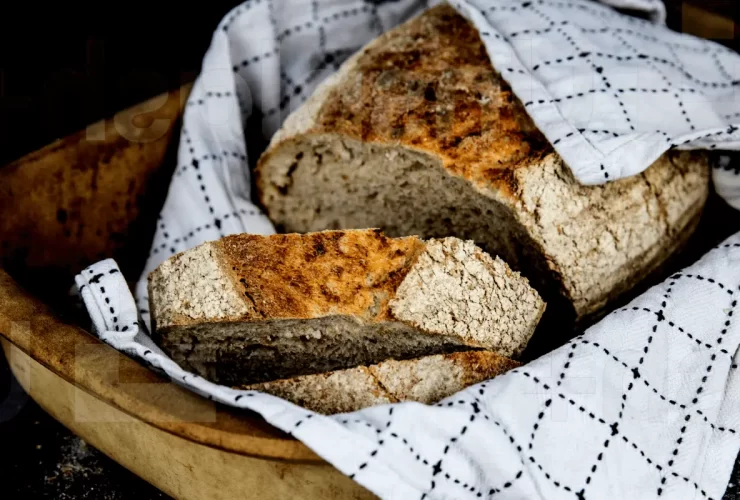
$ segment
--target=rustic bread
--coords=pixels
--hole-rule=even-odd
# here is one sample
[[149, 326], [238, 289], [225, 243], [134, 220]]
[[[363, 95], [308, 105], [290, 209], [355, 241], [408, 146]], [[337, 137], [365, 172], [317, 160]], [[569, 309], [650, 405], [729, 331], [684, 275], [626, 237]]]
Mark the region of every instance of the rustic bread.
[[548, 310], [567, 308], [572, 319], [582, 319], [628, 289], [661, 264], [692, 233], [708, 194], [709, 171], [706, 153], [669, 151], [640, 175], [597, 186], [582, 186], [532, 122], [523, 106], [492, 66], [476, 29], [450, 7], [444, 4], [381, 36], [345, 63], [338, 73], [328, 79], [302, 107], [288, 117], [255, 169], [261, 200], [273, 221], [283, 230], [300, 232], [342, 228], [379, 227], [392, 236], [417, 234], [424, 238], [450, 236], [473, 240], [486, 251], [495, 254], [526, 275], [552, 307]]
[[488, 351], [469, 351], [429, 356], [410, 360], [388, 360], [375, 365], [358, 367], [337, 371], [274, 381], [242, 387], [272, 394], [319, 413], [328, 414], [351, 412], [374, 405], [406, 401], [413, 401], [428, 404], [435, 403], [471, 385], [487, 380], [518, 366], [517, 362]]
[[469, 349], [491, 349], [505, 356], [515, 356], [525, 347], [544, 310], [544, 303], [527, 282], [498, 258], [491, 258], [472, 243], [450, 238], [425, 242], [415, 237], [390, 239], [376, 229], [264, 236], [241, 234], [206, 243], [170, 258], [149, 275], [149, 292], [154, 340], [181, 366], [219, 384], [239, 385], [372, 364], [391, 358], [402, 359]]

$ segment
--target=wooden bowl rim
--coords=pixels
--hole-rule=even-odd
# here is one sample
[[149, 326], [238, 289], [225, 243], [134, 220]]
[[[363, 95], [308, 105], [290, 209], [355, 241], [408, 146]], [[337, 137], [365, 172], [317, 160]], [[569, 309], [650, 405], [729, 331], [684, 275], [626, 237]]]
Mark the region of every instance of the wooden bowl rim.
[[[219, 405], [159, 375], [141, 363], [117, 351], [83, 329], [67, 322], [39, 299], [20, 287], [6, 272], [0, 269], [0, 335], [47, 369], [90, 394], [135, 418], [146, 422], [164, 431], [207, 446], [260, 458], [327, 464], [301, 442], [271, 426], [255, 413]], [[129, 117], [153, 113], [154, 117], [171, 119], [173, 126], [182, 115], [192, 84], [186, 84], [116, 114]], [[75, 157], [77, 145], [84, 136], [84, 130], [29, 154], [5, 167], [7, 173], [21, 169], [44, 170], [44, 159], [69, 149], [68, 161]], [[102, 148], [120, 148], [122, 136], [114, 117], [97, 123], [106, 130], [105, 139], [98, 144]], [[108, 169], [125, 168], [125, 164], [116, 163], [116, 155], [106, 163]], [[136, 143], [129, 140], [122, 142], [136, 148]]]
[[240, 413], [235, 410], [212, 402], [166, 379], [133, 359], [124, 355], [81, 328], [65, 321], [39, 300], [20, 288], [5, 271], [0, 269], [0, 335], [49, 370], [90, 394], [133, 417], [175, 435], [210, 447], [254, 457], [316, 464], [325, 462], [301, 442], [280, 432], [255, 414]]

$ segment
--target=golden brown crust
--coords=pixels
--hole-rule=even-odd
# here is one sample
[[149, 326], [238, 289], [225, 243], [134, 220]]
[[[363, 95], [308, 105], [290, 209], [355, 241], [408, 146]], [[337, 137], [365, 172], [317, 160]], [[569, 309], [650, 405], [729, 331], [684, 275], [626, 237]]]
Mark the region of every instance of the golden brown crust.
[[517, 189], [514, 171], [520, 165], [529, 165], [539, 156], [552, 152], [550, 145], [534, 125], [520, 102], [492, 66], [477, 30], [448, 4], [431, 10], [401, 27], [387, 33], [359, 56], [352, 72], [335, 86], [319, 111], [312, 133], [332, 133], [368, 142], [393, 143], [425, 151], [440, 157], [446, 168], [455, 174], [464, 176], [479, 186], [494, 186], [504, 193], [514, 194]]
[[234, 282], [235, 289], [243, 293], [249, 312], [233, 320], [252, 320], [286, 318], [312, 318], [334, 314], [356, 315], [366, 320], [379, 321], [389, 317], [388, 303], [395, 295], [396, 290], [426, 245], [416, 237], [388, 238], [378, 230], [362, 231], [328, 231], [303, 235], [295, 234], [272, 235], [268, 237], [244, 234], [226, 237], [213, 244], [221, 249], [221, 262], [225, 272]]
[[474, 384], [488, 380], [519, 366], [520, 363], [489, 351], [465, 351], [406, 360], [387, 360], [378, 364], [272, 381], [263, 383], [236, 387], [241, 389], [262, 391], [288, 400], [300, 406], [324, 414], [330, 414], [354, 411], [374, 405], [408, 401], [431, 404], [450, 396]]
[[464, 368], [463, 385], [468, 386], [494, 377], [522, 365], [519, 362], [503, 356], [495, 356], [486, 351], [466, 351], [464, 352], [445, 354], [445, 358]]

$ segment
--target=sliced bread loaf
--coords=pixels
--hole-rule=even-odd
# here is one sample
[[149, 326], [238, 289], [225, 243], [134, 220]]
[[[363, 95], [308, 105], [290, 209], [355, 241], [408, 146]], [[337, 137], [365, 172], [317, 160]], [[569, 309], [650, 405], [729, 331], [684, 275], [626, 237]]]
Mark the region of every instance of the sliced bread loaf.
[[441, 5], [378, 38], [345, 63], [337, 74], [327, 80], [303, 106], [289, 116], [258, 163], [256, 174], [261, 200], [271, 218], [283, 230], [301, 232], [344, 228], [379, 227], [392, 236], [417, 234], [424, 238], [450, 236], [473, 240], [486, 251], [498, 255], [528, 278], [553, 308], [579, 320], [595, 312], [655, 269], [692, 233], [708, 194], [709, 177], [708, 156], [700, 152], [671, 151], [661, 157], [642, 174], [596, 186], [581, 186], [529, 117], [523, 105], [492, 66], [476, 29], [448, 5]]
[[406, 401], [413, 401], [428, 404], [435, 403], [471, 385], [487, 380], [516, 367], [520, 363], [488, 351], [468, 351], [448, 354], [428, 356], [409, 360], [390, 360], [374, 365], [274, 381], [242, 387], [272, 394], [319, 413], [328, 414], [349, 412], [376, 405]]
[[389, 358], [402, 359], [470, 349], [491, 349], [504, 356], [516, 355], [525, 347], [546, 306], [537, 293], [499, 258], [492, 258], [470, 242], [449, 238], [425, 242], [416, 237], [388, 238], [377, 229], [263, 236], [241, 234], [210, 242], [170, 258], [149, 275], [149, 292], [154, 340], [181, 366], [219, 384], [239, 385], [378, 363]]

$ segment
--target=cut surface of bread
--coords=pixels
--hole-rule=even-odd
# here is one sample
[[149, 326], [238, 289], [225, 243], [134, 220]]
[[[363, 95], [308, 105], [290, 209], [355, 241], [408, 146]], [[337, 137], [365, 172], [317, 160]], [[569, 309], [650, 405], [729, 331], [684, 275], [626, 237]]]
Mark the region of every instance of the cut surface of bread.
[[406, 401], [413, 401], [428, 404], [435, 403], [471, 385], [487, 380], [516, 367], [520, 363], [488, 351], [469, 351], [429, 356], [407, 360], [388, 360], [375, 365], [358, 367], [326, 373], [315, 374], [245, 386], [239, 388], [256, 390], [274, 395], [316, 412], [324, 414], [345, 413], [376, 405]]
[[447, 238], [425, 242], [416, 237], [388, 238], [376, 229], [264, 236], [241, 234], [206, 243], [169, 259], [149, 275], [149, 293], [154, 339], [180, 366], [221, 384], [238, 385], [374, 364], [390, 358], [401, 359], [472, 349], [489, 349], [505, 356], [516, 356], [527, 344], [546, 305], [527, 281], [498, 258], [492, 258], [469, 241]]
[[424, 238], [454, 236], [473, 241], [486, 251], [499, 256], [527, 277], [549, 303], [561, 299], [576, 320], [593, 314], [659, 266], [692, 233], [708, 194], [709, 161], [706, 153], [678, 151], [667, 152], [642, 174], [596, 186], [581, 186], [529, 117], [523, 106], [492, 66], [476, 29], [449, 6], [441, 5], [378, 38], [346, 62], [338, 73], [329, 78], [302, 107], [289, 116], [258, 164], [256, 172], [261, 202], [280, 229], [301, 232], [344, 228], [379, 227], [392, 237], [416, 234]]

